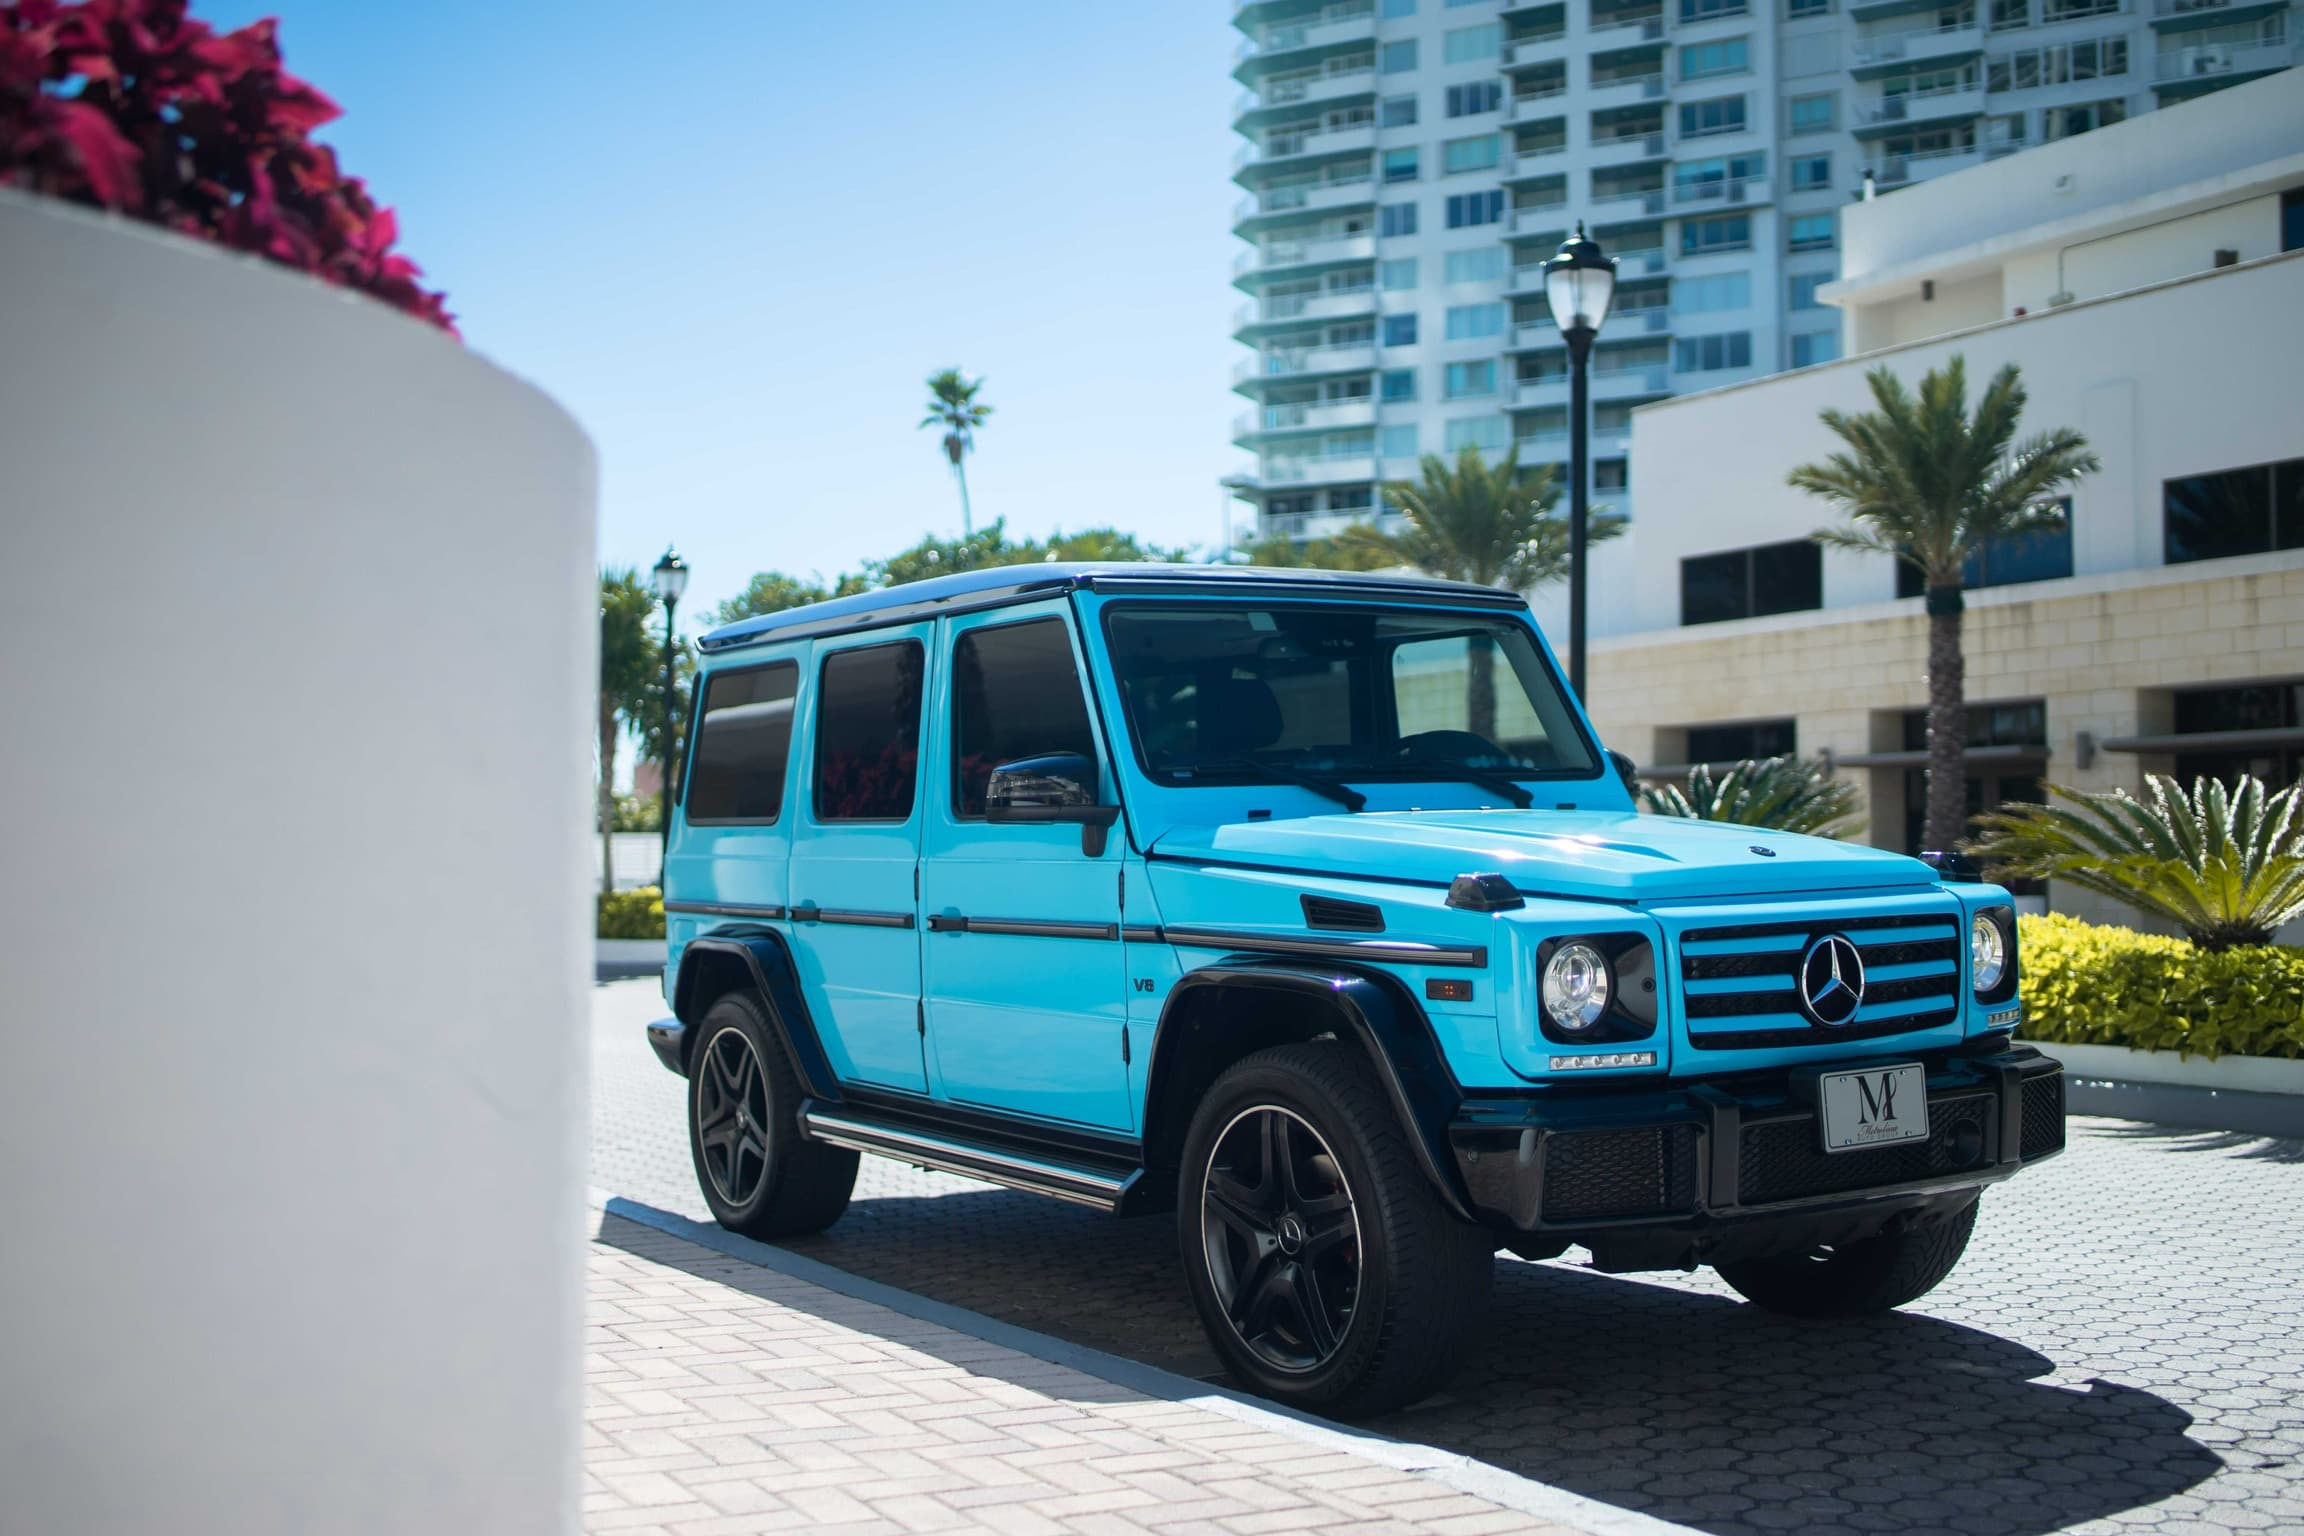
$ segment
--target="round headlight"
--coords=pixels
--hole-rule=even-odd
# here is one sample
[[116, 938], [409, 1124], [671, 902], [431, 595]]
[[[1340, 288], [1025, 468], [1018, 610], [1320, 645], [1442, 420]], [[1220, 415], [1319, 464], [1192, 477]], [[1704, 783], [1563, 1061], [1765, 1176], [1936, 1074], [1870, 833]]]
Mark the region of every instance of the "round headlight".
[[2005, 931], [1999, 922], [1987, 912], [1978, 912], [1971, 921], [1971, 968], [1973, 990], [1979, 994], [1988, 993], [1998, 986], [2006, 972], [2007, 956], [2007, 940]]
[[1541, 984], [1541, 1004], [1554, 1026], [1572, 1033], [1590, 1028], [1606, 1014], [1610, 993], [1610, 975], [1607, 961], [1595, 947], [1579, 940], [1559, 945], [1545, 964]]

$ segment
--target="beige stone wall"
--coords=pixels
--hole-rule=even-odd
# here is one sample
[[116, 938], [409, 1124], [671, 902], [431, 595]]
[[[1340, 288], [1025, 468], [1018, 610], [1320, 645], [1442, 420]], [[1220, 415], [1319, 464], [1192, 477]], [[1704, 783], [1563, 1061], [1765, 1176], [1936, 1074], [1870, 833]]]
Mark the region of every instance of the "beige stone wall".
[[[2304, 551], [1972, 592], [1964, 628], [1968, 699], [1975, 704], [2041, 698], [2046, 703], [2050, 782], [2094, 789], [2140, 788], [2144, 772], [2170, 770], [2168, 759], [2098, 751], [2087, 769], [2078, 766], [2077, 733], [2101, 740], [2167, 732], [2169, 689], [2304, 676]], [[1926, 705], [1926, 621], [1914, 599], [1891, 605], [1746, 621], [1599, 640], [1590, 656], [1591, 710], [1604, 740], [1644, 764], [1684, 761], [1686, 726], [1760, 719], [1796, 718], [1800, 752], [1843, 755], [1896, 749], [1899, 713]], [[1847, 769], [1867, 798], [1873, 824], [1862, 836], [1882, 846], [1897, 846], [1902, 828], [1902, 769]], [[2114, 915], [2072, 892], [2052, 904], [2094, 918]]]

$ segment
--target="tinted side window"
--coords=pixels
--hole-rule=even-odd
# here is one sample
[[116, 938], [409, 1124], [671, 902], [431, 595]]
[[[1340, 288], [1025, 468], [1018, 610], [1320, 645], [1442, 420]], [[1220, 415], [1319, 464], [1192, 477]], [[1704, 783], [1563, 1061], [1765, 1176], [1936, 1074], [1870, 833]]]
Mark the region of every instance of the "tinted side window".
[[1095, 758], [1094, 739], [1068, 633], [1061, 620], [1049, 619], [970, 630], [959, 639], [953, 655], [956, 726], [953, 801], [957, 816], [982, 817], [989, 774], [999, 764], [1050, 753], [1069, 752]]
[[784, 790], [798, 669], [796, 663], [786, 662], [755, 669], [715, 673], [707, 679], [697, 742], [685, 804], [690, 822], [723, 821], [773, 822], [779, 817]]
[[924, 653], [918, 641], [908, 641], [839, 651], [826, 658], [821, 669], [817, 707], [814, 806], [817, 821], [902, 821], [910, 816], [915, 794]]

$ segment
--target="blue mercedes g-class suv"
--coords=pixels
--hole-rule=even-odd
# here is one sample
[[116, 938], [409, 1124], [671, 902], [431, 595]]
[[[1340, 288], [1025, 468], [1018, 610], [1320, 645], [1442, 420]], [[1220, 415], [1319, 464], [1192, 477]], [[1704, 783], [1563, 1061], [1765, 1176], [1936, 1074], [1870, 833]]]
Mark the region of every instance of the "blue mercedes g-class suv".
[[1872, 848], [1726, 824], [1640, 815], [1517, 594], [1449, 582], [1235, 567], [1043, 565], [959, 574], [745, 621], [707, 634], [665, 880], [670, 1018], [649, 1028], [657, 1054], [687, 1081], [692, 1152], [704, 1196], [722, 1225], [764, 1239], [821, 1231], [841, 1215], [865, 1151], [1125, 1214], [1174, 1210], [1186, 1285], [1223, 1361], [1255, 1391], [1328, 1414], [1371, 1413], [1432, 1391], [1477, 1332], [1497, 1248], [1539, 1260], [1581, 1244], [1604, 1271], [1711, 1266], [1756, 1304], [1808, 1316], [1892, 1309], [1929, 1291], [1961, 1257], [1983, 1188], [2064, 1145], [2061, 1069], [2010, 1038], [2019, 1018], [2015, 915], [2006, 891]]

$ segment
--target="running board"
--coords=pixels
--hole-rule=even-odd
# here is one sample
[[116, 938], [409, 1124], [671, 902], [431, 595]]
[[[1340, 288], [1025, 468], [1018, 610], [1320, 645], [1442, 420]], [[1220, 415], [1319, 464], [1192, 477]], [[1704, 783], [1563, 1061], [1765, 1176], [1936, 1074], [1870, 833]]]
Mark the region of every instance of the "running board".
[[1048, 1196], [1116, 1215], [1142, 1176], [1141, 1169], [1098, 1168], [1014, 1149], [975, 1142], [845, 1108], [826, 1107], [810, 1100], [801, 1107], [801, 1127], [814, 1140], [980, 1179], [1022, 1191]]

